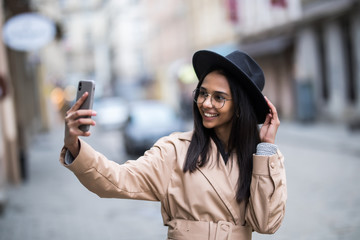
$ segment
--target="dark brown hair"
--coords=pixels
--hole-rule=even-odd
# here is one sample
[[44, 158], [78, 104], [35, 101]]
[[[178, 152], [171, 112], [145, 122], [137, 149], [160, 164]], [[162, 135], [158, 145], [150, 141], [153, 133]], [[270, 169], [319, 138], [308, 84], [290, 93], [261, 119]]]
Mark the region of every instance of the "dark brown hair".
[[[229, 75], [223, 70], [214, 68], [214, 69], [208, 72], [215, 71], [215, 70], [226, 77], [230, 86], [230, 88], [234, 105], [234, 114], [232, 122], [232, 127], [228, 144], [228, 151], [236, 153], [239, 170], [239, 176], [237, 186], [236, 198], [239, 203], [245, 199], [246, 203], [250, 195], [250, 185], [251, 181], [253, 164], [252, 163], [252, 155], [255, 153], [257, 144], [260, 143], [259, 130], [255, 113], [249, 98], [241, 85], [241, 79], [237, 79], [233, 76]], [[197, 167], [202, 167], [209, 161], [210, 143], [210, 139], [216, 135], [213, 129], [208, 129], [203, 126], [202, 122], [202, 118], [196, 103], [194, 102], [193, 106], [194, 124], [194, 131], [190, 145], [186, 155], [186, 159], [183, 170], [185, 172], [189, 171], [194, 172]], [[199, 82], [197, 88], [201, 86], [205, 76]]]

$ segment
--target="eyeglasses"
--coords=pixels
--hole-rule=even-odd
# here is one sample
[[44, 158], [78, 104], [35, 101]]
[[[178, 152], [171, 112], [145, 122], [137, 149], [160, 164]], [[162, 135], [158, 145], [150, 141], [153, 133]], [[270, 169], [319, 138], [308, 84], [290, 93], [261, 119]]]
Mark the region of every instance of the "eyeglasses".
[[195, 89], [193, 92], [193, 101], [199, 104], [203, 104], [206, 100], [209, 95], [210, 97], [210, 102], [214, 108], [218, 109], [222, 108], [225, 104], [226, 101], [229, 101], [233, 99], [227, 99], [225, 98], [223, 93], [217, 92], [216, 92], [212, 94], [207, 93], [205, 90], [201, 89]]

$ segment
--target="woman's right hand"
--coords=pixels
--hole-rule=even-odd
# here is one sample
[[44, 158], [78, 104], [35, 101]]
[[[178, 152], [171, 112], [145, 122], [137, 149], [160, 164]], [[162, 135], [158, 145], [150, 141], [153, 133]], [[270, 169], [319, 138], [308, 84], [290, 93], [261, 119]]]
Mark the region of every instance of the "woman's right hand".
[[84, 118], [87, 116], [96, 116], [96, 112], [92, 110], [84, 109], [79, 110], [80, 106], [81, 106], [88, 96], [88, 92], [85, 92], [73, 106], [67, 111], [65, 119], [65, 129], [64, 146], [70, 151], [74, 158], [79, 154], [80, 148], [78, 138], [80, 136], [90, 136], [91, 132], [84, 132], [78, 128], [81, 125], [90, 125], [94, 126], [96, 124], [95, 121], [90, 118]]

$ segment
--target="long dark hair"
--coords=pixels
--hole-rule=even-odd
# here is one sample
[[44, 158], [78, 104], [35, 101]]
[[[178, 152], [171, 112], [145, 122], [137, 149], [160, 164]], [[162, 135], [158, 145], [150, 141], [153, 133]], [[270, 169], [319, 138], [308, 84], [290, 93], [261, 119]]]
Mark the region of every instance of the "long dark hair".
[[[239, 169], [239, 176], [237, 186], [236, 198], [238, 202], [245, 200], [246, 203], [250, 195], [250, 185], [251, 181], [253, 164], [252, 161], [252, 155], [255, 153], [257, 144], [260, 143], [259, 130], [255, 113], [249, 98], [241, 85], [241, 79], [237, 79], [233, 76], [220, 69], [213, 69], [227, 78], [230, 88], [234, 105], [234, 114], [232, 122], [232, 127], [229, 139], [228, 148], [229, 153], [236, 152]], [[190, 145], [186, 155], [186, 159], [183, 170], [185, 172], [193, 172], [197, 169], [195, 168], [204, 166], [209, 161], [210, 145], [210, 140], [215, 134], [214, 130], [205, 128], [202, 123], [202, 118], [196, 103], [194, 102], [193, 106], [194, 124], [194, 131]], [[201, 86], [205, 76], [199, 81], [197, 88]]]

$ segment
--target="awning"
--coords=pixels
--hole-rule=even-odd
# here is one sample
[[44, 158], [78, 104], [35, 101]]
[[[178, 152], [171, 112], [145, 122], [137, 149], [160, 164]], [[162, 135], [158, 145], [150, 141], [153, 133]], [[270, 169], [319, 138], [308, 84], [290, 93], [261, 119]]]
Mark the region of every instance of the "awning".
[[280, 53], [284, 51], [289, 48], [292, 44], [293, 42], [293, 38], [289, 36], [278, 36], [276, 37], [268, 38], [246, 43], [241, 43], [239, 46], [242, 51], [246, 52], [250, 55], [255, 57], [256, 56], [270, 55]]

